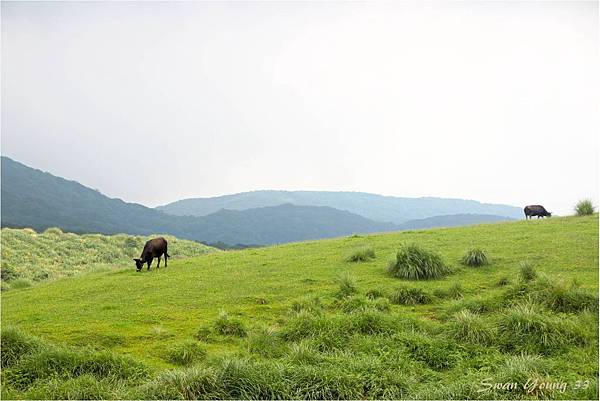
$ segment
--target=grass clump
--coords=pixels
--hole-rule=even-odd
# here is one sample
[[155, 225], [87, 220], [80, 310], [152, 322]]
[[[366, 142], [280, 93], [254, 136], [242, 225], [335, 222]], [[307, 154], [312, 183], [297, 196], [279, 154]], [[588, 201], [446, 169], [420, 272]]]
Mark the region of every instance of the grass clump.
[[431, 279], [435, 279], [443, 277], [449, 274], [450, 270], [444, 263], [441, 257], [437, 254], [424, 249], [415, 244], [409, 244], [401, 247], [401, 249], [397, 252], [395, 260], [391, 261], [388, 266], [388, 273], [394, 277], [412, 280]]
[[537, 277], [537, 273], [533, 266], [529, 262], [525, 261], [524, 261], [520, 263], [519, 272], [519, 277], [520, 277], [522, 281], [528, 282], [533, 280]]
[[19, 279], [12, 280], [10, 283], [10, 288], [13, 289], [22, 289], [31, 287], [31, 283], [32, 282], [27, 279], [23, 278], [17, 278]]
[[356, 285], [356, 281], [353, 275], [352, 276], [349, 272], [345, 272], [347, 273], [342, 274], [338, 280], [339, 285], [339, 289], [335, 297], [341, 298], [352, 295], [358, 292], [357, 286]]
[[125, 380], [133, 382], [148, 377], [149, 371], [146, 366], [130, 357], [118, 355], [107, 351], [98, 352], [87, 349], [77, 349], [53, 346], [47, 346], [23, 359], [15, 366], [5, 372], [5, 378], [7, 383], [16, 388], [23, 389], [30, 387], [36, 382], [56, 377], [65, 379], [77, 377], [84, 374], [89, 374], [99, 379], [106, 378], [114, 380]]
[[579, 201], [576, 205], [574, 209], [577, 216], [584, 216], [591, 215], [595, 212], [595, 208], [591, 200], [587, 199], [586, 199]]
[[472, 248], [465, 253], [462, 258], [461, 261], [463, 265], [473, 267], [478, 267], [483, 266], [488, 264], [488, 258], [486, 253], [484, 250], [477, 248]]
[[449, 334], [456, 340], [479, 344], [489, 344], [493, 336], [493, 329], [484, 321], [482, 317], [468, 310], [463, 310], [454, 315], [449, 327]]
[[375, 258], [375, 252], [373, 248], [369, 246], [362, 246], [351, 251], [351, 253], [344, 259], [348, 262], [365, 262], [371, 260]]
[[240, 320], [230, 317], [225, 311], [221, 311], [216, 321], [215, 320], [214, 328], [216, 332], [222, 335], [228, 336], [245, 337], [247, 333], [246, 329], [244, 325]]
[[167, 361], [177, 365], [189, 365], [193, 364], [202, 360], [206, 357], [206, 351], [203, 346], [196, 341], [188, 340], [178, 344], [173, 348], [168, 351], [167, 357]]
[[28, 335], [13, 327], [6, 327], [2, 329], [0, 338], [1, 340], [1, 367], [6, 368], [14, 365], [22, 358], [41, 349], [43, 344], [40, 340], [35, 337]]
[[409, 305], [426, 304], [431, 303], [432, 299], [431, 295], [430, 295], [422, 289], [410, 287], [402, 287], [397, 290], [391, 295], [390, 300], [391, 304], [404, 305]]
[[585, 343], [584, 335], [580, 329], [564, 318], [546, 315], [539, 307], [531, 303], [516, 304], [502, 315], [498, 325], [498, 331], [501, 336], [505, 348], [509, 350], [515, 350], [520, 352], [549, 354], [570, 344], [581, 344]]

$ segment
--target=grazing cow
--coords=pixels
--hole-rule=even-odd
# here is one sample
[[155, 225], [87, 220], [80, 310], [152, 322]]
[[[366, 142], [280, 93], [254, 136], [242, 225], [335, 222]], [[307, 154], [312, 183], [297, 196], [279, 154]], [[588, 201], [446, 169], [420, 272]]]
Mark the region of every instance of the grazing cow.
[[170, 257], [167, 252], [167, 242], [164, 238], [160, 237], [147, 241], [144, 247], [140, 258], [134, 258], [136, 265], [136, 269], [139, 273], [146, 262], [147, 264], [147, 270], [149, 270], [154, 257], [158, 258], [157, 268], [161, 267], [160, 266], [160, 258], [164, 253], [165, 267], [167, 267], [167, 258]]
[[551, 217], [551, 213], [546, 210], [543, 206], [539, 205], [529, 205], [524, 208], [525, 217], [531, 219], [533, 215], [539, 217], [537, 218], [544, 217]]

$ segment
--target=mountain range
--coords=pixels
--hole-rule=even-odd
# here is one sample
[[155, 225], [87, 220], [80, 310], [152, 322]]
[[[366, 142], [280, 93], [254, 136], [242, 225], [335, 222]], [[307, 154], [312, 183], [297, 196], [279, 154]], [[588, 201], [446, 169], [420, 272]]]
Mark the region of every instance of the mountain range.
[[360, 192], [302, 191], [284, 191], [264, 190], [207, 198], [196, 198], [180, 200], [166, 205], [157, 207], [157, 209], [173, 215], [205, 216], [222, 209], [243, 210], [260, 207], [274, 206], [287, 203], [296, 205], [315, 206], [325, 206], [347, 211], [377, 221], [400, 224], [413, 220], [429, 218], [442, 215], [472, 214], [493, 215], [515, 218], [522, 218], [522, 209], [507, 205], [490, 204], [469, 200], [427, 197], [417, 198], [392, 197]]
[[264, 245], [296, 241], [334, 237], [357, 233], [365, 233], [492, 222], [520, 217], [521, 210], [513, 206], [488, 204], [458, 199], [428, 198], [397, 198], [357, 192], [277, 191], [258, 191], [211, 198], [187, 199], [156, 208], [152, 208], [105, 196], [98, 191], [69, 180], [32, 168], [6, 157], [1, 157], [1, 226], [6, 227], [30, 227], [39, 231], [55, 226], [67, 231], [80, 233], [93, 232], [108, 234], [122, 233], [148, 235], [154, 233], [163, 233], [207, 243]]

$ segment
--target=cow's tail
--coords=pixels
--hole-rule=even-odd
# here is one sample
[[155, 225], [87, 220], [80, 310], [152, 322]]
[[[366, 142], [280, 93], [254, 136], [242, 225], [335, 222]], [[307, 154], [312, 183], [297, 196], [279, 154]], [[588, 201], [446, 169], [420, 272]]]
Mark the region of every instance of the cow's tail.
[[169, 254], [165, 252], [165, 257], [166, 257], [170, 258], [171, 256]]

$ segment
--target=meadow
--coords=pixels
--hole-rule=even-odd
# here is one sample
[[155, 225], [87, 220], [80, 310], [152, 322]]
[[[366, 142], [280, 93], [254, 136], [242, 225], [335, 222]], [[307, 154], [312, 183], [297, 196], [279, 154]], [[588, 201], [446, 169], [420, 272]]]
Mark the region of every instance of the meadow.
[[[2, 293], [2, 398], [51, 399], [259, 399], [598, 399], [598, 214], [584, 217], [567, 217], [453, 228], [365, 235], [236, 251], [216, 252], [170, 262], [168, 268], [137, 273], [132, 269], [92, 271]], [[419, 260], [438, 269], [427, 279], [413, 279], [422, 273], [398, 274], [396, 268]], [[168, 245], [171, 254], [177, 254], [177, 246]]]
[[[21, 288], [28, 287], [38, 282], [71, 276], [87, 271], [115, 269], [134, 266], [132, 258], [139, 257], [146, 240], [159, 235], [139, 236], [122, 234], [114, 235], [65, 233], [58, 228], [50, 228], [39, 234], [32, 229], [23, 229], [1, 228], [1, 261], [0, 268], [3, 292], [12, 288]], [[197, 256], [217, 250], [197, 242], [178, 239], [174, 236], [162, 235], [169, 243], [171, 257], [180, 258]]]

